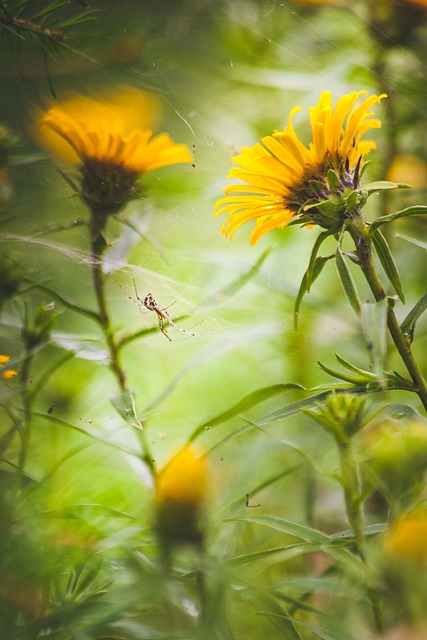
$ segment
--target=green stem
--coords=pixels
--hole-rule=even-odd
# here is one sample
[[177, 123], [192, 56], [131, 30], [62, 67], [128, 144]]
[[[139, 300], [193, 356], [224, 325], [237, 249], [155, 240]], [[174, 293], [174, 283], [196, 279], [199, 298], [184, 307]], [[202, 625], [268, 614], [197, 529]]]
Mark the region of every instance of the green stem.
[[127, 391], [126, 376], [120, 361], [119, 349], [115, 339], [107, 306], [105, 292], [105, 281], [102, 267], [103, 263], [102, 259], [102, 255], [105, 248], [105, 241], [103, 240], [102, 233], [106, 218], [93, 211], [91, 213], [89, 228], [91, 243], [91, 254], [92, 276], [95, 294], [97, 301], [101, 325], [109, 352], [110, 358], [110, 367], [118, 382], [121, 392]]
[[[369, 229], [360, 212], [356, 212], [349, 226], [349, 231], [354, 241], [359, 263], [376, 301], [380, 301], [387, 299], [387, 295], [378, 276], [372, 256], [371, 239], [369, 235]], [[414, 390], [418, 395], [427, 412], [427, 384], [422, 372], [412, 354], [410, 340], [402, 331], [393, 309], [390, 304], [388, 308], [387, 320], [388, 330], [414, 384]]]
[[24, 484], [24, 473], [30, 445], [31, 429], [31, 395], [29, 387], [30, 375], [30, 370], [32, 359], [32, 354], [27, 350], [23, 360], [20, 375], [20, 379], [21, 393], [23, 402], [24, 418], [22, 424], [19, 428], [21, 443], [18, 462], [18, 475], [20, 487], [22, 488]]
[[[108, 310], [105, 292], [105, 280], [103, 270], [103, 253], [106, 247], [105, 241], [102, 234], [108, 216], [100, 212], [92, 210], [90, 220], [89, 226], [91, 245], [91, 254], [92, 274], [93, 282], [98, 308], [100, 324], [104, 335], [110, 358], [110, 367], [117, 380], [120, 389], [122, 393], [129, 391], [127, 386], [126, 375], [121, 363], [120, 352], [123, 345], [116, 339]], [[138, 431], [143, 453], [143, 459], [149, 468], [153, 478], [156, 472], [155, 465], [150, 450], [145, 432]]]
[[[353, 533], [356, 547], [359, 554], [365, 565], [367, 565], [367, 559], [365, 549], [364, 522], [363, 506], [359, 468], [355, 457], [351, 440], [337, 441], [340, 459], [341, 475], [341, 480], [344, 492], [344, 497], [347, 516]], [[382, 635], [384, 628], [380, 596], [375, 588], [368, 586], [367, 590], [371, 602], [376, 632]]]
[[347, 440], [338, 442], [338, 447], [340, 459], [341, 475], [346, 511], [349, 522], [354, 535], [356, 545], [359, 555], [364, 561], [366, 560], [364, 546], [364, 521], [362, 508], [360, 476], [357, 463], [355, 459], [351, 440]]

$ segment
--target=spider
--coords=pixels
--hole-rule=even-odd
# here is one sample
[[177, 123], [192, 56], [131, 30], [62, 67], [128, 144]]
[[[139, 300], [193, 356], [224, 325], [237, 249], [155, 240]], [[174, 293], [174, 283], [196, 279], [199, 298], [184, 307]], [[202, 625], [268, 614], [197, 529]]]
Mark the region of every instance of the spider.
[[142, 300], [139, 296], [137, 291], [136, 284], [135, 280], [133, 280], [136, 298], [139, 303], [148, 310], [156, 313], [158, 319], [158, 323], [160, 331], [164, 334], [167, 339], [172, 342], [171, 338], [168, 335], [164, 326], [165, 321], [179, 331], [186, 334], [194, 337], [196, 334], [190, 332], [176, 325], [169, 315], [164, 309], [159, 306], [151, 293], [148, 293]]

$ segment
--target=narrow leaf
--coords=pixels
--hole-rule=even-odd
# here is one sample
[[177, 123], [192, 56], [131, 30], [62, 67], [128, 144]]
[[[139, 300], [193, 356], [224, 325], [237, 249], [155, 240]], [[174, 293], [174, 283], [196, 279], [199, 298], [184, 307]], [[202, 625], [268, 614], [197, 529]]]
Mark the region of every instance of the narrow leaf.
[[294, 625], [294, 622], [288, 612], [280, 605], [278, 603], [276, 598], [270, 596], [265, 590], [258, 589], [254, 595], [250, 594], [246, 595], [246, 599], [252, 604], [256, 611], [257, 615], [264, 615], [269, 617], [272, 623], [280, 632], [280, 636], [286, 640], [303, 640]]
[[123, 420], [140, 429], [144, 429], [143, 428], [140, 421], [136, 413], [136, 410], [134, 398], [130, 391], [126, 391], [122, 393], [111, 399], [111, 403], [114, 407]]
[[351, 306], [358, 316], [360, 314], [361, 304], [360, 300], [353, 277], [341, 251], [340, 247], [338, 247], [335, 255], [337, 270], [343, 286], [344, 291]]
[[106, 505], [94, 503], [88, 503], [86, 504], [77, 504], [63, 507], [56, 509], [50, 509], [43, 511], [44, 515], [52, 516], [59, 519], [72, 520], [84, 519], [90, 516], [95, 517], [95, 514], [102, 514], [113, 517], [135, 520], [134, 516], [118, 509]]
[[367, 378], [376, 379], [376, 376], [370, 372], [360, 368], [350, 362], [335, 352], [335, 356], [338, 362], [345, 368]]
[[85, 316], [93, 320], [98, 324], [101, 324], [101, 320], [99, 314], [96, 312], [71, 302], [67, 300], [55, 291], [49, 287], [35, 282], [28, 278], [23, 279], [33, 286], [41, 291], [45, 292], [66, 308], [70, 310]]
[[[298, 319], [299, 311], [303, 297], [307, 291], [307, 270], [302, 279], [295, 303], [294, 312], [294, 327], [297, 331], [298, 323]], [[312, 271], [311, 280], [312, 285], [321, 273], [325, 265], [328, 261], [335, 256], [331, 255], [326, 257], [317, 257], [314, 263]]]
[[309, 293], [313, 279], [313, 272], [318, 252], [322, 244], [331, 234], [330, 230], [327, 230], [320, 233], [317, 238], [314, 244], [310, 257], [308, 267], [306, 273], [306, 292]]
[[369, 196], [373, 193], [386, 190], [394, 190], [398, 189], [411, 188], [411, 186], [407, 184], [390, 182], [391, 181], [377, 181], [363, 185], [361, 190]]
[[323, 543], [330, 542], [330, 536], [319, 531], [303, 525], [301, 525], [279, 517], [269, 516], [242, 516], [238, 517], [228, 518], [224, 521], [241, 521], [263, 525], [278, 531], [300, 538], [306, 542], [319, 543]]
[[427, 206], [423, 205], [415, 205], [406, 208], [398, 212], [380, 217], [371, 223], [370, 230], [371, 235], [378, 228], [383, 225], [403, 217], [407, 217], [417, 215], [427, 215]]
[[372, 378], [365, 375], [354, 375], [354, 376], [341, 372], [334, 370], [330, 368], [318, 361], [318, 364], [321, 369], [333, 377], [356, 385], [358, 384], [365, 385], [370, 382], [372, 382]]
[[397, 237], [406, 241], [412, 244], [425, 250], [427, 250], [427, 242], [424, 241], [418, 238], [414, 238], [401, 234], [396, 234], [396, 238]]
[[[375, 524], [367, 525], [363, 527], [363, 532], [365, 536], [376, 535], [385, 532], [388, 528], [388, 523], [377, 523]], [[354, 540], [354, 532], [351, 530], [345, 530], [331, 534], [330, 538], [333, 540]]]
[[196, 429], [190, 437], [190, 442], [195, 440], [202, 431], [222, 423], [236, 416], [258, 404], [270, 398], [290, 390], [297, 390], [306, 391], [300, 384], [289, 383], [287, 384], [278, 384], [267, 387], [261, 388], [249, 394], [235, 404], [230, 408], [204, 423]]
[[[270, 413], [263, 417], [257, 420], [257, 425], [262, 426], [296, 415], [310, 408], [318, 408], [319, 404], [323, 404], [330, 393], [329, 389], [321, 393], [283, 407], [280, 409]], [[341, 389], [335, 389], [335, 393], [346, 392], [358, 392], [365, 391], [365, 384], [358, 387], [350, 388], [347, 386]]]
[[387, 298], [378, 302], [372, 303], [363, 303], [361, 313], [361, 317], [362, 329], [370, 359], [375, 373], [379, 381], [385, 385], [384, 377], [384, 373], [386, 366], [387, 344], [387, 325], [388, 303]]
[[[302, 543], [300, 544], [295, 544], [282, 546], [248, 553], [233, 557], [228, 564], [235, 565], [245, 564], [271, 557], [274, 563], [283, 562], [286, 560], [309, 553], [316, 552], [322, 549], [322, 544], [316, 543]], [[273, 558], [278, 555], [280, 558]]]
[[398, 270], [388, 244], [382, 233], [377, 228], [371, 235], [376, 251], [384, 271], [403, 304], [406, 303]]
[[401, 327], [402, 332], [409, 335], [411, 342], [413, 339], [415, 327], [417, 322], [425, 312], [427, 309], [427, 294], [425, 294], [415, 305], [403, 321]]

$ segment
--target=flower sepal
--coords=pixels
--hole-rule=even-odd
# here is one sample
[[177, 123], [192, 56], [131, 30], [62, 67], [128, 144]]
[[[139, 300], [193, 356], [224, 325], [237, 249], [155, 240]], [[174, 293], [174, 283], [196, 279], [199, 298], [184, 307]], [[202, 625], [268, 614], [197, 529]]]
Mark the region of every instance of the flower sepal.
[[298, 219], [299, 223], [304, 222], [304, 215], [308, 223], [316, 224], [325, 229], [331, 230], [331, 232], [337, 232], [354, 216], [354, 212], [363, 207], [366, 202], [366, 197], [362, 190], [345, 187], [342, 193], [330, 193], [328, 197], [322, 201], [308, 202], [301, 207], [300, 211], [302, 215]]

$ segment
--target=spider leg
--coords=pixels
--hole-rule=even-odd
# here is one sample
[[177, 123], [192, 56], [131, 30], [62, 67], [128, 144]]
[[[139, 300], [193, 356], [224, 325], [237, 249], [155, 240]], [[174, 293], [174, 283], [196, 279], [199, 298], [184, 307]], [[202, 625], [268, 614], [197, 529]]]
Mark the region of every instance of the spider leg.
[[158, 323], [160, 331], [161, 331], [170, 342], [172, 342], [172, 340], [167, 333], [165, 328], [163, 324], [163, 319], [162, 315], [158, 314]]
[[134, 278], [133, 281], [134, 287], [136, 299], [143, 305], [143, 301], [139, 296], [137, 291], [136, 282]]

